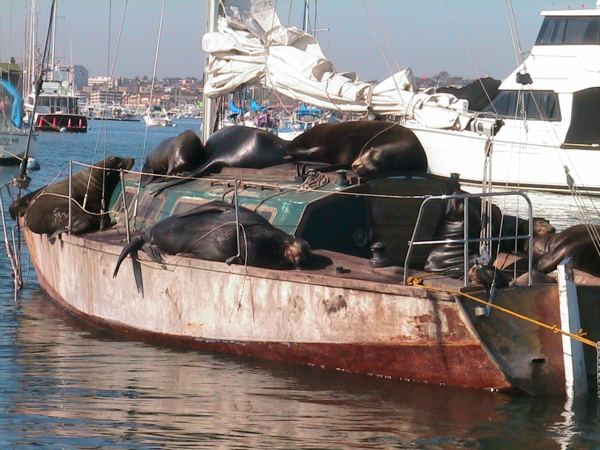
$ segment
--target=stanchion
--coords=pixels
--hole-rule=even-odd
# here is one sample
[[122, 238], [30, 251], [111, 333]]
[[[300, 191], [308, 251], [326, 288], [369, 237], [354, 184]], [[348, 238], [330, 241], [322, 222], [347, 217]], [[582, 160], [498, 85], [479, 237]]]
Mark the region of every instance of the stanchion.
[[123, 169], [120, 169], [120, 173], [122, 193], [122, 197], [124, 213], [124, 219], [126, 230], [126, 237], [127, 243], [131, 242], [130, 230], [129, 225], [128, 208], [126, 202], [126, 196], [124, 178], [124, 174]]

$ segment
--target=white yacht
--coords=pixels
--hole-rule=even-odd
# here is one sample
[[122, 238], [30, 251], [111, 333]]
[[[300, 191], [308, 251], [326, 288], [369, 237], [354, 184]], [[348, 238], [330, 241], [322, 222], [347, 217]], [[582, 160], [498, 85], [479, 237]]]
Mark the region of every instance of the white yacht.
[[34, 124], [36, 130], [41, 131], [87, 133], [87, 117], [79, 112], [78, 99], [74, 89], [71, 68], [66, 66], [56, 66], [47, 74], [37, 101], [35, 116], [32, 121], [31, 117], [34, 107], [35, 97], [34, 93], [29, 94], [26, 98], [24, 107], [28, 122]]
[[[487, 130], [498, 130], [492, 138], [491, 179], [495, 185], [555, 191], [568, 191], [571, 180], [583, 192], [600, 194], [600, 106], [600, 9], [545, 11], [541, 13], [544, 19], [536, 41], [527, 58], [502, 83], [498, 92], [487, 112], [479, 113], [478, 117], [489, 117], [498, 121]], [[433, 174], [445, 176], [458, 172], [463, 182], [481, 183], [486, 155], [486, 143], [488, 136], [466, 129], [426, 127], [415, 120], [409, 120], [405, 123], [416, 133], [426, 150], [430, 170]]]
[[155, 105], [148, 108], [143, 118], [145, 122], [148, 127], [160, 126], [165, 127], [169, 126], [173, 126], [172, 120], [169, 116], [165, 108], [160, 105]]

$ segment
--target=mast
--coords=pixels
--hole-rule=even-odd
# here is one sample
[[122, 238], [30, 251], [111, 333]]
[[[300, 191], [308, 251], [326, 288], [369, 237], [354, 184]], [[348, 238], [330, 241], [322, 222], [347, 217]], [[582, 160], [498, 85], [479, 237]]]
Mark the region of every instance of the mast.
[[304, 5], [303, 24], [302, 28], [305, 32], [309, 33], [309, 31], [308, 26], [309, 28], [310, 15], [309, 4], [309, 0], [304, 0]]
[[[54, 6], [53, 15], [55, 19], [53, 22], [52, 27], [52, 35], [51, 60], [50, 71], [53, 72], [55, 67], [55, 63], [56, 43], [56, 19], [57, 5], [58, 1], [53, 4], [55, 5]], [[52, 76], [53, 81], [54, 80], [54, 76]]]
[[[215, 125], [216, 115], [216, 103], [215, 99], [207, 97], [203, 95], [204, 104], [203, 107], [202, 141], [205, 143], [211, 135]], [[217, 27], [219, 0], [208, 0], [208, 15], [207, 32], [215, 32]], [[207, 55], [205, 63], [204, 80], [205, 86], [209, 75], [207, 69], [213, 57]]]
[[26, 94], [31, 93], [35, 82], [36, 64], [37, 32], [37, 23], [36, 0], [31, 0], [30, 13], [28, 29], [29, 29], [27, 47], [27, 63], [28, 79], [26, 82]]

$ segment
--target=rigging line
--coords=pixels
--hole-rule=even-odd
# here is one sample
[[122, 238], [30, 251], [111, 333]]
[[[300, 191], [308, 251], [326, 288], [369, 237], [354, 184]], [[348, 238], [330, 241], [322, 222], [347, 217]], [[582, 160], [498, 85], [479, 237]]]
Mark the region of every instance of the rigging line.
[[[125, 4], [117, 38], [115, 52], [113, 56], [112, 66], [110, 68], [108, 76], [110, 81], [113, 77], [120, 46], [121, 38], [124, 27], [128, 4], [129, 0], [125, 0]], [[98, 133], [92, 158], [92, 164], [95, 162], [103, 127], [107, 127], [106, 114], [106, 102], [108, 97], [108, 93], [105, 99], [105, 106], [102, 119], [100, 125], [100, 129]], [[90, 186], [91, 178], [91, 172], [87, 184], [84, 199], [84, 206], [87, 202], [87, 198]], [[108, 55], [110, 55], [110, 25], [109, 28], [109, 36]], [[105, 138], [105, 147], [104, 151], [106, 151], [106, 135]]]
[[[108, 74], [107, 85], [107, 90], [105, 98], [103, 116], [106, 117], [106, 112], [108, 101], [108, 94], [110, 90], [111, 81], [110, 66], [111, 35], [112, 21], [112, 0], [109, 0], [108, 17], [108, 34], [107, 57], [107, 70]], [[102, 182], [102, 188], [100, 208], [101, 213], [105, 210], [105, 199], [106, 161], [106, 152], [108, 136], [108, 126], [104, 119], [105, 124], [104, 129], [103, 161]], [[103, 221], [100, 222], [100, 230], [103, 230]], [[90, 180], [92, 175], [90, 171]]]
[[378, 8], [374, 7], [375, 14], [379, 22], [381, 30], [383, 35], [389, 51], [394, 61], [396, 67], [396, 71], [399, 72], [401, 69], [399, 65], [398, 60], [396, 57], [396, 54], [389, 38], [387, 31], [380, 14], [379, 15]]
[[515, 16], [511, 0], [505, 0], [510, 31], [514, 54], [518, 65], [523, 65], [523, 68], [526, 69], [524, 62], [523, 53], [516, 23]]
[[[374, 35], [376, 39], [377, 44], [385, 63], [388, 70], [392, 77], [395, 86], [402, 104], [402, 107], [405, 108], [405, 113], [408, 114], [408, 107], [406, 104], [402, 95], [396, 79], [395, 74], [389, 62], [384, 49], [381, 43], [371, 16], [366, 3], [365, 0], [361, 0], [368, 19], [369, 24]], [[414, 92], [412, 94], [414, 97]]]
[[288, 27], [289, 29], [291, 19], [291, 15], [293, 0], [289, 0], [289, 7], [288, 12], [287, 23], [286, 27]]
[[[163, 22], [164, 14], [165, 0], [162, 0], [159, 24], [156, 45], [151, 86], [149, 105], [149, 109], [151, 108], [153, 103], [156, 73], [159, 54]], [[139, 175], [136, 200], [133, 212], [134, 220], [137, 215], [141, 185], [141, 175]], [[145, 160], [148, 130], [148, 123], [146, 123], [142, 152], [142, 162]], [[135, 219], [133, 222], [135, 228]]]
[[[476, 76], [489, 103], [493, 110], [496, 119], [501, 118], [495, 106], [492, 101], [492, 99], [481, 79], [482, 78], [478, 69], [471, 54], [468, 49], [465, 38], [463, 34], [461, 29], [456, 26], [457, 20], [450, 20], [453, 25], [454, 31], [458, 38], [466, 54], [470, 64]], [[448, 0], [444, 0], [444, 4], [445, 4], [448, 11], [452, 16], [453, 19], [454, 19], [455, 15], [448, 4]]]

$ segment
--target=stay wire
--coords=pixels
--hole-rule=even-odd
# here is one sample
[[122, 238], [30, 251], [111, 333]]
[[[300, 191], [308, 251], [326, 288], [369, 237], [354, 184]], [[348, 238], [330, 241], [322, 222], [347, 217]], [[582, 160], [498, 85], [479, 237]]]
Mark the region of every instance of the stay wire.
[[[159, 24], [156, 45], [153, 69], [151, 84], [151, 88], [149, 104], [149, 108], [151, 109], [154, 98], [155, 79], [160, 47], [165, 5], [165, 0], [162, 0]], [[141, 181], [142, 175], [140, 174], [138, 181], [136, 199], [133, 212], [133, 219], [134, 217], [133, 225], [135, 229], [135, 219], [137, 215], [141, 185]], [[146, 153], [147, 138], [149, 125], [146, 123], [144, 134], [142, 153], [142, 164], [145, 159]]]

